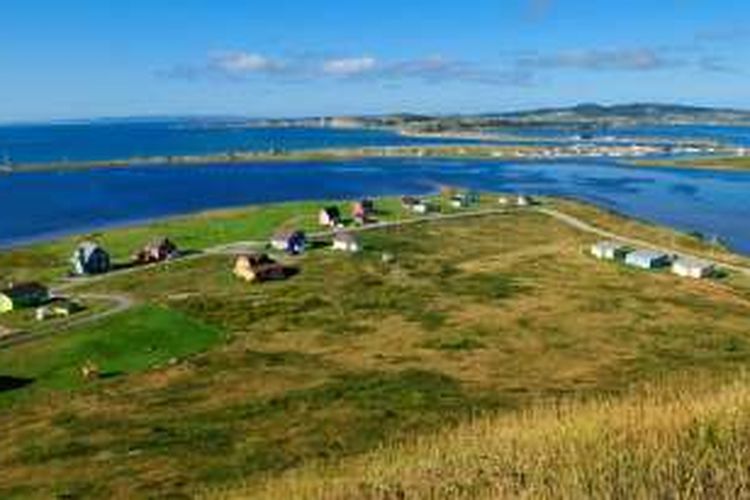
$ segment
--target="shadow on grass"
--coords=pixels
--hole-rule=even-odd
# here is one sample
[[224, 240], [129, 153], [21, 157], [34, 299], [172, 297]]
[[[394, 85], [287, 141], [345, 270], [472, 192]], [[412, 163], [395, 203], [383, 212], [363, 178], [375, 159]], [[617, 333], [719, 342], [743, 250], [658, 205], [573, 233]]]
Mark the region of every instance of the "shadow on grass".
[[0, 376], [0, 393], [9, 392], [17, 390], [22, 389], [34, 383], [33, 379], [13, 377], [11, 376]]

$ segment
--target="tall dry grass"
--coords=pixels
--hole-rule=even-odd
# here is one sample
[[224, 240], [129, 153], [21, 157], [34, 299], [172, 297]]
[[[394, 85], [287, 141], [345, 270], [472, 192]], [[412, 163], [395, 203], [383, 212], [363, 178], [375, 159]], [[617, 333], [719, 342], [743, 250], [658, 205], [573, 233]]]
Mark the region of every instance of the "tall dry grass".
[[373, 453], [335, 465], [319, 465], [270, 479], [262, 484], [247, 484], [235, 489], [207, 493], [208, 497], [228, 498], [393, 499], [472, 498], [672, 498], [750, 498], [750, 378], [742, 377], [717, 389], [706, 383], [687, 382], [643, 389], [624, 397], [537, 407], [518, 414], [483, 418], [437, 435], [423, 437], [411, 443], [385, 447]]

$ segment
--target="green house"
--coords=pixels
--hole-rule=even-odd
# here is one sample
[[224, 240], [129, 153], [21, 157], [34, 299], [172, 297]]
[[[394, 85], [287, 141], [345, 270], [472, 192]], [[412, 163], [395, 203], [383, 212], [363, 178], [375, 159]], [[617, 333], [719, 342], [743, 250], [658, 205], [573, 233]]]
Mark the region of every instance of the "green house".
[[0, 291], [0, 314], [7, 313], [17, 309], [39, 306], [49, 301], [50, 297], [50, 292], [46, 287], [38, 283], [21, 283], [23, 284], [12, 285], [4, 290]]

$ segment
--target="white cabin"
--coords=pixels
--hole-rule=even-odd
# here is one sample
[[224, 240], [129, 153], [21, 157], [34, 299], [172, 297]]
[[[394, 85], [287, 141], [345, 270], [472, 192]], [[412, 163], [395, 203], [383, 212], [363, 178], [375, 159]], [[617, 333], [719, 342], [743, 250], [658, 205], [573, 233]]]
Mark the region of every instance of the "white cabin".
[[711, 262], [687, 258], [680, 258], [672, 264], [672, 272], [678, 276], [696, 279], [702, 279], [710, 277], [714, 273], [716, 269], [715, 265]]

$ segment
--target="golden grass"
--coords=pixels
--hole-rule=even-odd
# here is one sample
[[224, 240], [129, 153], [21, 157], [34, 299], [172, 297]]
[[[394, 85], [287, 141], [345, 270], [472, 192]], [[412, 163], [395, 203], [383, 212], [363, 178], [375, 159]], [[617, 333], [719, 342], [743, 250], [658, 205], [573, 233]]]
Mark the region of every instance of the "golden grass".
[[745, 375], [717, 390], [707, 383], [695, 385], [695, 381], [656, 385], [641, 389], [621, 399], [601, 398], [597, 400], [540, 405], [515, 414], [482, 418], [405, 444], [387, 446], [369, 454], [337, 464], [318, 464], [251, 486], [203, 492], [206, 498], [385, 499], [487, 498], [740, 498], [750, 495], [750, 388]]

